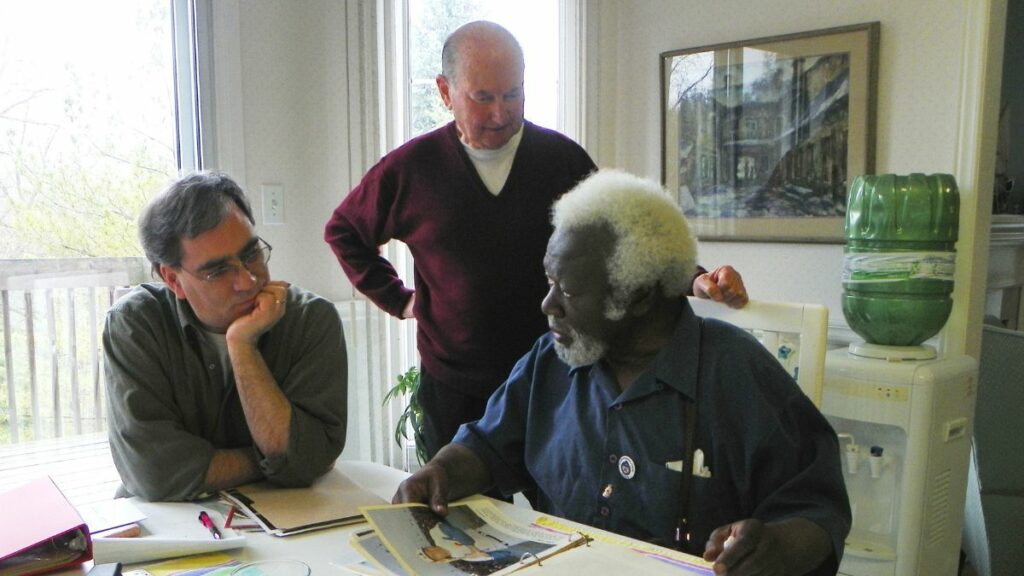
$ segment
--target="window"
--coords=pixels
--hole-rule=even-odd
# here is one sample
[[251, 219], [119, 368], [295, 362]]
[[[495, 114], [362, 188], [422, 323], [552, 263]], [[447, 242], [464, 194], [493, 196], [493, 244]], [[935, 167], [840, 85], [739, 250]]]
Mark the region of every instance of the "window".
[[[142, 255], [136, 239], [136, 221], [139, 210], [151, 194], [166, 184], [178, 172], [172, 3], [168, 0], [111, 0], [85, 3], [78, 0], [40, 0], [6, 3], [0, 23], [0, 237], [0, 259], [132, 256]], [[195, 168], [195, 163], [186, 159], [185, 168]]]
[[75, 0], [38, 0], [4, 3], [0, 29], [0, 311], [3, 351], [0, 355], [0, 444], [97, 432], [104, 429], [102, 370], [98, 340], [104, 314], [119, 287], [148, 279], [148, 268], [137, 240], [136, 220], [144, 203], [180, 171], [199, 167], [197, 66], [196, 31], [210, 0], [107, 0], [98, 3]]
[[407, 0], [408, 45], [408, 96], [406, 138], [418, 135], [449, 122], [452, 116], [443, 106], [435, 84], [435, 77], [440, 71], [441, 51], [445, 38], [461, 25], [474, 20], [491, 20], [507, 28], [523, 46], [525, 62], [526, 119], [543, 126], [558, 129], [560, 76], [563, 71], [560, 59], [560, 3], [552, 0], [521, 0], [517, 2], [502, 0]]

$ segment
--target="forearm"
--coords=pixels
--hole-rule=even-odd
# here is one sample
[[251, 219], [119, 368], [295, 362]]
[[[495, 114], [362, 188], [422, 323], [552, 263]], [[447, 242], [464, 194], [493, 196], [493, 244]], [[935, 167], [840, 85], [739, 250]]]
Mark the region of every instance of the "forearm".
[[222, 449], [216, 451], [208, 466], [204, 480], [203, 488], [205, 492], [214, 492], [248, 483], [261, 479], [263, 475], [255, 459], [255, 455], [249, 449]]
[[292, 410], [291, 404], [278, 385], [257, 348], [252, 344], [241, 342], [232, 342], [229, 338], [228, 345], [236, 385], [244, 415], [255, 444], [262, 454], [268, 457], [273, 457], [285, 454], [288, 448]]
[[448, 481], [448, 500], [451, 501], [482, 492], [490, 488], [493, 482], [490, 472], [483, 461], [471, 449], [459, 444], [451, 443], [442, 448], [429, 463], [437, 464], [443, 468]]

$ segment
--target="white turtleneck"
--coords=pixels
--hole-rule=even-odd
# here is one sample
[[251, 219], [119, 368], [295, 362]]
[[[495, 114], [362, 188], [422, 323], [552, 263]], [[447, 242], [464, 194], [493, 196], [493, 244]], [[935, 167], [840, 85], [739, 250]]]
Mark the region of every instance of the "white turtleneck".
[[481, 179], [490, 193], [496, 196], [501, 192], [509, 175], [523, 131], [522, 127], [503, 147], [494, 150], [478, 149], [473, 148], [461, 142], [475, 167]]

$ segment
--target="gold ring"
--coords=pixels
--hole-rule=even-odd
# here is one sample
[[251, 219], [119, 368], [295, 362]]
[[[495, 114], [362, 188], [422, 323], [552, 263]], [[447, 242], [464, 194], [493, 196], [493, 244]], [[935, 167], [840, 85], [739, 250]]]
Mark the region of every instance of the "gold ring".
[[279, 300], [275, 300], [275, 304], [282, 304], [283, 302], [284, 301], [277, 299]]

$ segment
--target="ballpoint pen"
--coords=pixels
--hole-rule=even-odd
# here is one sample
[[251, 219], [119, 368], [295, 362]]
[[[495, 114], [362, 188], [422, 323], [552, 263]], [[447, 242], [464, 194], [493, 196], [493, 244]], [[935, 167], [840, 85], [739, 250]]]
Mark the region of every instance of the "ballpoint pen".
[[222, 535], [215, 525], [212, 520], [209, 516], [206, 511], [201, 511], [198, 516], [199, 520], [210, 532], [215, 539], [221, 539]]

